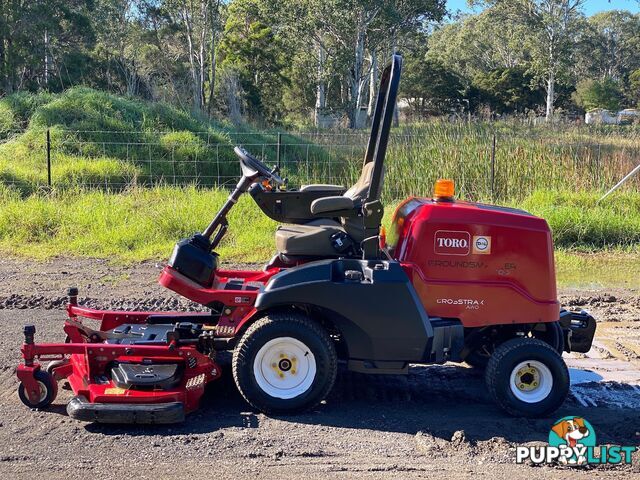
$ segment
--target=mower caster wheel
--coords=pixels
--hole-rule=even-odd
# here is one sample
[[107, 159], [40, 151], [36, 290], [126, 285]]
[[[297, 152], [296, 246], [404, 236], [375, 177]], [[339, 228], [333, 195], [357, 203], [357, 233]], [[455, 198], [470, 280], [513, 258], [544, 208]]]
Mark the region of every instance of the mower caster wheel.
[[532, 338], [520, 338], [509, 340], [498, 346], [489, 360], [485, 374], [485, 379], [490, 395], [501, 408], [511, 415], [522, 417], [545, 417], [556, 411], [566, 400], [569, 390], [569, 373], [566, 365], [556, 350], [546, 342]]
[[337, 355], [332, 341], [326, 331], [318, 324], [304, 315], [297, 313], [274, 313], [257, 321], [249, 327], [240, 340], [234, 351], [232, 363], [233, 376], [240, 393], [251, 406], [267, 414], [289, 414], [313, 408], [327, 396], [333, 386], [337, 371]]
[[51, 404], [56, 398], [58, 391], [57, 384], [52, 375], [42, 370], [39, 370], [33, 375], [40, 388], [39, 398], [37, 402], [32, 402], [27, 394], [24, 384], [20, 382], [18, 389], [18, 395], [23, 404], [30, 408], [36, 408], [40, 409], [45, 408]]

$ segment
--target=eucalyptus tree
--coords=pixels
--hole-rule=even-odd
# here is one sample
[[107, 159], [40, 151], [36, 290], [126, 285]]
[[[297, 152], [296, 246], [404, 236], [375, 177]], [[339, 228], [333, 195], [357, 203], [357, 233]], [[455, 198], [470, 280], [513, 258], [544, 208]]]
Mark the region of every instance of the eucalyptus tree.
[[576, 48], [576, 40], [584, 19], [583, 8], [585, 0], [487, 0], [479, 3], [483, 3], [494, 7], [494, 11], [527, 28], [526, 45], [531, 54], [530, 71], [543, 82], [546, 93], [546, 121], [552, 120], [556, 98], [556, 82], [570, 74]]

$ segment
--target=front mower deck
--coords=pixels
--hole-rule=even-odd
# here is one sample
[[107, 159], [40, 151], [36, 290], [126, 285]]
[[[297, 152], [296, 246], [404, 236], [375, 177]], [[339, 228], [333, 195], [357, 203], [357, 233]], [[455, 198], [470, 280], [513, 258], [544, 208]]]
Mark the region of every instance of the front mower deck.
[[[69, 415], [80, 420], [110, 423], [172, 423], [184, 420], [185, 415], [197, 409], [206, 385], [220, 376], [220, 369], [215, 361], [216, 337], [213, 327], [206, 324], [216, 317], [205, 313], [157, 312], [125, 312], [91, 309], [77, 305], [77, 291], [73, 290], [68, 308], [69, 317], [64, 327], [68, 337], [68, 343], [35, 343], [35, 327], [25, 327], [25, 342], [22, 348], [24, 362], [16, 370], [26, 402], [33, 407], [43, 408], [55, 399], [58, 381], [66, 379], [75, 396], [67, 408]], [[81, 320], [100, 320], [100, 328], [94, 331]], [[46, 372], [42, 369], [39, 361], [52, 360]]]

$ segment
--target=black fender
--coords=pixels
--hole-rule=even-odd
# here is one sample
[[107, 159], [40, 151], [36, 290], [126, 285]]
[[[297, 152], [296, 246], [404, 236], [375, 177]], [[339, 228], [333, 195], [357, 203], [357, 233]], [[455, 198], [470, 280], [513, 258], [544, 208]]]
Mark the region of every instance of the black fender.
[[314, 306], [337, 313], [332, 320], [346, 343], [350, 359], [386, 362], [423, 362], [431, 357], [431, 345], [434, 334], [434, 328], [409, 278], [400, 264], [394, 261], [342, 259], [333, 259], [314, 262], [282, 271], [274, 276], [257, 298], [255, 306], [259, 312], [284, 306], [299, 305]]

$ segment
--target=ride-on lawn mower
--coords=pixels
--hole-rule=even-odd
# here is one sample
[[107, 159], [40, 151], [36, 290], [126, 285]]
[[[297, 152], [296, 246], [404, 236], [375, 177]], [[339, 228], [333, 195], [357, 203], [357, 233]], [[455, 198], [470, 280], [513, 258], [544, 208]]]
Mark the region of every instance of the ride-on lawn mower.
[[[288, 191], [276, 168], [271, 169], [242, 148], [236, 147], [243, 176], [205, 232], [179, 242], [159, 279], [160, 284], [210, 309], [205, 313], [100, 311], [79, 306], [77, 289], [70, 288], [65, 343], [36, 344], [34, 326], [24, 327], [23, 363], [18, 367], [19, 397], [28, 407], [45, 408], [56, 398], [58, 381], [66, 379], [75, 396], [66, 408], [71, 418], [100, 422], [170, 423], [180, 421], [197, 407], [206, 385], [221, 376], [215, 353], [233, 350], [232, 371], [237, 387], [246, 401], [261, 412], [279, 414], [312, 408], [325, 398], [334, 384], [339, 360], [353, 371], [375, 374], [406, 374], [409, 364], [463, 362], [485, 369], [486, 384], [497, 405], [516, 416], [545, 416], [558, 409], [568, 395], [569, 377], [561, 352], [590, 350], [596, 323], [589, 314], [561, 311], [557, 302], [552, 240], [547, 222], [520, 210], [454, 200], [452, 181], [438, 181], [433, 198], [408, 198], [395, 209], [388, 238], [381, 227], [383, 166], [400, 77], [401, 58], [395, 55], [383, 73], [361, 176], [350, 189], [332, 185], [311, 185]], [[216, 250], [228, 227], [227, 214], [244, 192], [249, 192], [267, 216], [290, 225], [276, 230], [277, 253], [261, 272], [221, 270]], [[80, 319], [98, 320], [100, 327], [92, 328]], [[37, 362], [51, 360], [45, 370]]]

